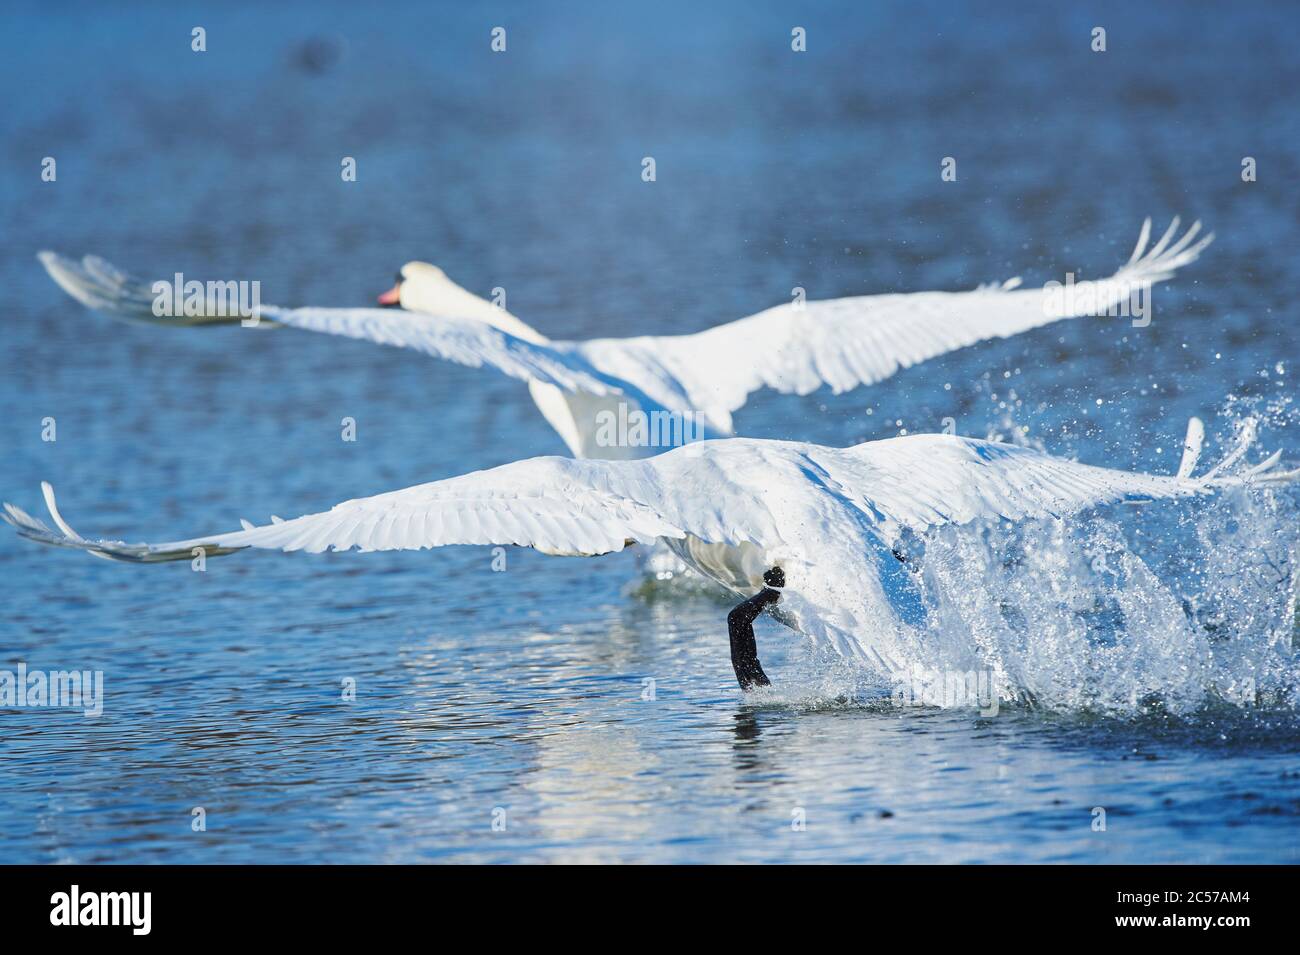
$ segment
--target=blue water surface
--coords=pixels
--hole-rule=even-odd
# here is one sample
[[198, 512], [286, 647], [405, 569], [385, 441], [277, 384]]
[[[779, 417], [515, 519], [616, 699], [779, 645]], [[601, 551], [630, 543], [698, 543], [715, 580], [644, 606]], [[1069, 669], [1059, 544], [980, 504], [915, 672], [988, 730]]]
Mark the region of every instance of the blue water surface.
[[[138, 273], [256, 279], [274, 304], [368, 305], [405, 260], [429, 259], [480, 295], [504, 287], [511, 310], [556, 338], [690, 332], [788, 300], [797, 285], [814, 298], [1108, 274], [1127, 258], [1144, 216], [1201, 218], [1219, 237], [1199, 262], [1157, 290], [1151, 326], [1088, 318], [962, 351], [845, 395], [757, 395], [735, 420], [741, 434], [840, 444], [944, 427], [979, 436], [1019, 427], [1050, 450], [1113, 466], [1174, 471], [1187, 416], [1201, 415], [1221, 440], [1224, 401], [1290, 398], [1296, 363], [1300, 9], [1292, 3], [573, 3], [49, 4], [11, 0], [0, 13], [0, 299], [6, 340], [0, 382], [0, 496], [38, 511], [40, 480], [55, 484], [67, 518], [84, 534], [170, 540], [564, 449], [517, 381], [368, 344], [286, 331], [168, 330], [122, 325], [85, 312], [48, 281], [35, 252], [98, 253]], [[140, 569], [28, 544], [0, 537], [0, 667], [103, 670], [105, 710], [0, 709], [0, 862], [1293, 862], [1300, 858], [1300, 723], [1290, 709], [1122, 719], [1009, 707], [996, 717], [833, 698], [747, 703], [733, 684], [721, 600], [668, 588], [641, 589], [634, 554], [584, 561], [510, 550], [502, 573], [485, 547], [382, 554], [242, 555], [193, 574], [185, 563]], [[813, 666], [793, 636], [771, 624], [760, 630], [766, 668], [780, 684]], [[1300, 432], [1282, 424], [1270, 444], [1300, 448]], [[506, 27], [507, 51], [491, 52], [492, 27]], [[806, 28], [807, 52], [790, 50], [793, 27]], [[41, 181], [42, 158], [57, 159], [57, 181]], [[957, 159], [957, 181], [940, 180], [943, 158]], [[355, 443], [339, 439], [344, 417], [358, 423]], [[344, 156], [356, 159], [357, 182], [339, 176]], [[194, 27], [206, 30], [206, 53], [190, 49]], [[642, 158], [655, 158], [656, 182], [642, 181]]]

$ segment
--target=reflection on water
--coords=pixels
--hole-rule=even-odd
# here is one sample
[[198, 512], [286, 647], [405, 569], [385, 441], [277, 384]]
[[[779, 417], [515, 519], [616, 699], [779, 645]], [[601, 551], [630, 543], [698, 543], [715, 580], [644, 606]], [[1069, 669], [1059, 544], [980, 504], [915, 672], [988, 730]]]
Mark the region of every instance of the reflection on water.
[[[6, 860], [75, 861], [139, 860], [230, 861], [252, 858], [327, 861], [605, 861], [628, 860], [1112, 861], [1293, 859], [1300, 794], [1293, 718], [1236, 715], [1194, 724], [1070, 719], [1006, 707], [996, 717], [867, 703], [741, 702], [732, 687], [720, 614], [713, 601], [687, 598], [671, 609], [645, 604], [607, 607], [579, 626], [549, 623], [491, 633], [449, 633], [428, 609], [407, 623], [313, 628], [285, 636], [293, 651], [231, 643], [231, 634], [178, 641], [156, 636], [106, 652], [108, 708], [97, 722], [60, 712], [7, 713], [2, 816], [10, 822], [2, 842]], [[795, 685], [816, 680], [815, 665], [772, 626], [759, 635], [773, 670]], [[194, 806], [206, 809], [207, 832], [189, 830]], [[356, 679], [356, 702], [341, 701], [342, 676]], [[1096, 805], [1107, 811], [1107, 832], [1090, 829]], [[140, 632], [152, 635], [163, 611], [150, 609]], [[654, 699], [646, 699], [645, 678], [655, 679]]]

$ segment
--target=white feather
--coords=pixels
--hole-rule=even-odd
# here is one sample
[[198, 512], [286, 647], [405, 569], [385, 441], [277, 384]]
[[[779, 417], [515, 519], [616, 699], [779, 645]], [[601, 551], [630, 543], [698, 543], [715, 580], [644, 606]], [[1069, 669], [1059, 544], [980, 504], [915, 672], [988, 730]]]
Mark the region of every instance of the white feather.
[[[827, 385], [836, 393], [884, 380], [901, 369], [982, 341], [1008, 337], [1066, 318], [1106, 312], [1137, 290], [1171, 277], [1177, 269], [1194, 261], [1214, 237], [1197, 240], [1200, 222], [1171, 245], [1180, 220], [1175, 218], [1161, 240], [1148, 252], [1151, 222], [1146, 220], [1130, 261], [1108, 280], [1077, 283], [1071, 305], [1062, 308], [1041, 289], [1017, 289], [1019, 279], [973, 291], [873, 295], [782, 305], [696, 334], [552, 342], [510, 314], [458, 287], [437, 268], [418, 262], [404, 267], [402, 304], [429, 311], [261, 307], [261, 326], [283, 325], [404, 348], [473, 367], [489, 367], [529, 383], [536, 404], [576, 457], [627, 458], [658, 453], [657, 446], [635, 447], [597, 440], [600, 416], [625, 404], [629, 411], [703, 414], [713, 436], [732, 432], [732, 414], [760, 387], [803, 395]], [[128, 320], [172, 325], [209, 324], [232, 320], [206, 315], [176, 319], [153, 316], [150, 286], [91, 256], [78, 262], [45, 251], [39, 259], [59, 285], [88, 307]]]
[[[548, 554], [595, 555], [621, 550], [630, 542], [666, 541], [693, 569], [742, 594], [759, 589], [763, 569], [778, 564], [787, 572], [781, 611], [797, 629], [884, 666], [893, 658], [888, 633], [866, 624], [880, 596], [871, 571], [872, 554], [907, 529], [918, 531], [944, 524], [1063, 516], [1106, 503], [1204, 495], [1223, 488], [1294, 481], [1300, 471], [1276, 471], [1277, 454], [1239, 475], [1221, 476], [1222, 464], [1202, 478], [1134, 473], [1080, 464], [1016, 446], [945, 435], [915, 435], [837, 449], [802, 443], [744, 439], [707, 440], [639, 461], [585, 461], [545, 456], [380, 495], [346, 501], [327, 511], [230, 532], [159, 544], [135, 544], [82, 538], [63, 521], [50, 489], [45, 498], [58, 532], [8, 503], [3, 517], [28, 539], [120, 560], [144, 563], [188, 559], [197, 546], [213, 557], [249, 547], [315, 553], [331, 549], [410, 550], [457, 544], [528, 546]], [[1254, 438], [1249, 426], [1228, 461], [1240, 460]]]
[[1204, 426], [1201, 420], [1195, 416], [1189, 419], [1187, 431], [1184, 443], [1184, 450], [1177, 473], [1178, 478], [1183, 479], [1190, 476], [1199, 460], [1202, 451], [1204, 440]]

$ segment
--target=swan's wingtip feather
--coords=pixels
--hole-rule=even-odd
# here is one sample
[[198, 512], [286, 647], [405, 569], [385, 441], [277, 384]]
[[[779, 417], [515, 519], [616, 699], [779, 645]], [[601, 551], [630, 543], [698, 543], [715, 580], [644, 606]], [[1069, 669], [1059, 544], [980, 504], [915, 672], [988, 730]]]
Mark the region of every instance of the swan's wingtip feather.
[[1199, 236], [1202, 225], [1199, 219], [1175, 241], [1171, 243], [1181, 222], [1180, 216], [1174, 216], [1162, 236], [1150, 249], [1145, 248], [1151, 235], [1147, 224], [1150, 220], [1145, 220], [1142, 234], [1130, 260], [1116, 273], [1116, 277], [1131, 282], [1149, 284], [1165, 281], [1172, 277], [1177, 270], [1196, 261], [1200, 254], [1214, 239], [1214, 232]]
[[1149, 241], [1152, 225], [1152, 218], [1149, 216], [1144, 219], [1139, 236], [1127, 265], [1132, 266], [1141, 258]]
[[40, 485], [43, 499], [52, 516], [57, 517], [58, 510], [56, 497], [54, 489], [50, 482], [42, 480]]
[[9, 502], [3, 502], [3, 509], [4, 513], [0, 514], [0, 518], [16, 528], [21, 532], [24, 527], [35, 527], [41, 523], [20, 507]]
[[1180, 480], [1189, 478], [1200, 458], [1203, 449], [1205, 432], [1204, 425], [1201, 419], [1195, 415], [1189, 418], [1185, 439], [1183, 454], [1176, 475]]
[[79, 542], [85, 540], [66, 521], [60, 513], [53, 487], [48, 481], [42, 481], [41, 485], [43, 497], [51, 518], [60, 532], [70, 540]]

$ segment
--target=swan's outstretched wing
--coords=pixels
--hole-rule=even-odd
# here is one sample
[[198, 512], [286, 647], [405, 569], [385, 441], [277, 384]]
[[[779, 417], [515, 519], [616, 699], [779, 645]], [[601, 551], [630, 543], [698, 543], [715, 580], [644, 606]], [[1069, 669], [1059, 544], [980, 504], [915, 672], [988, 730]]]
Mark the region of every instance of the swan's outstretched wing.
[[1195, 242], [1200, 223], [1173, 242], [1178, 219], [1148, 252], [1149, 219], [1128, 263], [1108, 280], [1075, 283], [1069, 296], [1042, 289], [1014, 291], [1020, 280], [963, 293], [929, 292], [865, 296], [778, 306], [746, 318], [692, 335], [597, 340], [570, 344], [601, 370], [632, 383], [667, 405], [665, 389], [686, 394], [690, 407], [706, 414], [720, 431], [731, 431], [730, 413], [743, 405], [749, 394], [765, 386], [787, 393], [807, 394], [826, 384], [838, 393], [886, 379], [901, 369], [983, 340], [1008, 337], [1064, 318], [1108, 313], [1133, 292], [1171, 277], [1175, 270], [1194, 261], [1214, 236], [1208, 235]]
[[51, 251], [41, 251], [37, 257], [51, 277], [65, 292], [88, 308], [127, 322], [160, 325], [184, 326], [238, 323], [242, 320], [236, 309], [226, 310], [227, 302], [210, 301], [205, 297], [202, 303], [196, 301], [190, 315], [156, 315], [153, 307], [159, 293], [154, 291], [154, 284], [132, 275], [101, 258], [89, 255], [79, 261]]
[[[527, 341], [479, 320], [438, 317], [397, 309], [357, 308], [285, 308], [265, 304], [255, 309], [259, 327], [287, 326], [419, 351], [433, 357], [472, 367], [489, 366], [517, 379], [555, 385], [567, 391], [582, 391], [597, 395], [621, 393], [620, 385], [591, 370], [579, 356], [555, 350], [544, 343]], [[152, 286], [91, 255], [80, 262], [44, 251], [38, 256], [56, 282], [78, 301], [92, 309], [127, 321], [178, 326], [239, 323], [240, 315], [231, 314], [224, 299], [209, 301], [198, 315], [171, 317], [154, 315]]]
[[688, 445], [645, 460], [611, 461], [540, 457], [337, 505], [329, 511], [230, 532], [158, 544], [132, 544], [83, 538], [62, 519], [49, 485], [42, 485], [55, 530], [8, 503], [2, 516], [24, 536], [43, 543], [80, 549], [113, 559], [144, 562], [190, 559], [199, 547], [208, 557], [250, 547], [294, 551], [419, 549], [456, 544], [526, 545], [547, 553], [588, 556], [621, 550], [627, 543], [693, 537], [706, 544], [754, 545], [764, 552], [793, 549], [808, 558], [850, 526], [869, 526], [888, 540], [904, 526], [917, 529], [982, 520], [1062, 516], [1107, 503], [1205, 495], [1221, 488], [1289, 482], [1300, 478], [1300, 470], [1278, 471], [1279, 452], [1255, 466], [1224, 475], [1244, 457], [1254, 440], [1254, 426], [1246, 425], [1234, 451], [1203, 477], [1191, 477], [1201, 430], [1194, 418], [1187, 443], [1193, 459], [1171, 477], [1088, 466], [1017, 446], [944, 435], [918, 435], [872, 442], [848, 449], [753, 439], [723, 439]]
[[1191, 477], [1203, 438], [1203, 426], [1195, 417], [1189, 424], [1184, 460], [1178, 474], [1169, 476], [1124, 471], [1083, 464], [1017, 446], [945, 435], [919, 435], [870, 442], [844, 452], [850, 463], [835, 475], [843, 495], [878, 521], [887, 539], [903, 527], [919, 530], [935, 526], [996, 519], [1018, 520], [1069, 515], [1098, 505], [1206, 495], [1227, 487], [1288, 483], [1300, 478], [1300, 470], [1278, 470], [1279, 451], [1251, 468], [1236, 467], [1255, 441], [1254, 422], [1247, 421], [1232, 452], [1203, 476]]
[[672, 488], [645, 462], [582, 461], [557, 457], [541, 457], [375, 496], [346, 501], [324, 512], [258, 526], [245, 523], [243, 530], [157, 544], [136, 544], [83, 538], [62, 518], [48, 483], [42, 486], [54, 529], [7, 503], [3, 517], [24, 536], [43, 543], [79, 549], [112, 559], [137, 562], [190, 560], [198, 547], [209, 557], [249, 547], [293, 551], [421, 549], [456, 544], [529, 546], [549, 554], [592, 556], [621, 550], [628, 542], [651, 542], [661, 537], [680, 538], [688, 532], [712, 543], [746, 539], [735, 520], [719, 520], [717, 508], [709, 500], [692, 501], [692, 490], [681, 483]]
[[530, 342], [478, 320], [438, 317], [397, 309], [361, 308], [309, 308], [288, 309], [265, 307], [262, 315], [281, 325], [419, 351], [430, 356], [472, 367], [489, 366], [517, 379], [554, 385], [568, 392], [580, 391], [596, 395], [623, 393], [622, 385], [591, 369], [580, 356], [554, 349], [549, 344]]

